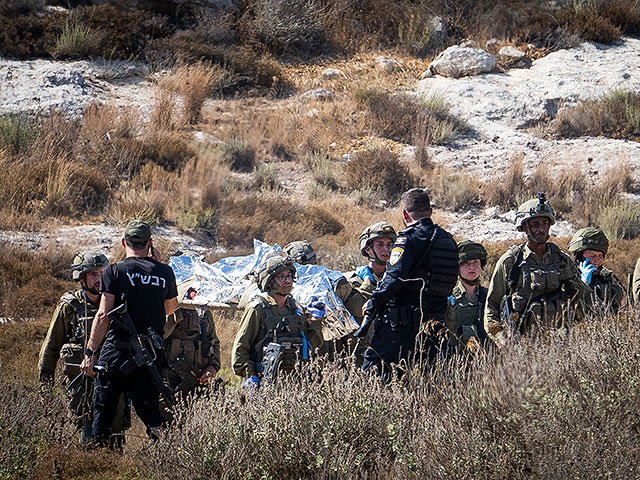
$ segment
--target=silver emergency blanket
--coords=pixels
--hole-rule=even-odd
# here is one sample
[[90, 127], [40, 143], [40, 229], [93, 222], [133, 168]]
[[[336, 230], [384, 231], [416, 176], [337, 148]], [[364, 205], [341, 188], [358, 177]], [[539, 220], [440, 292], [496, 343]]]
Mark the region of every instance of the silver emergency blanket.
[[[222, 304], [233, 306], [237, 305], [244, 291], [253, 284], [248, 275], [257, 270], [269, 258], [275, 255], [284, 255], [282, 248], [276, 244], [271, 246], [254, 238], [254, 253], [250, 255], [224, 258], [211, 265], [198, 258], [186, 255], [171, 257], [169, 264], [173, 267], [178, 285], [188, 280], [190, 286], [197, 290], [197, 295], [191, 304], [204, 307]], [[311, 297], [315, 296], [326, 305], [327, 317], [323, 322], [323, 335], [326, 341], [340, 338], [356, 329], [358, 325], [333, 290], [333, 285], [343, 277], [342, 273], [317, 265], [302, 265], [295, 263], [297, 275], [292, 294], [296, 301], [303, 307], [310, 302]]]

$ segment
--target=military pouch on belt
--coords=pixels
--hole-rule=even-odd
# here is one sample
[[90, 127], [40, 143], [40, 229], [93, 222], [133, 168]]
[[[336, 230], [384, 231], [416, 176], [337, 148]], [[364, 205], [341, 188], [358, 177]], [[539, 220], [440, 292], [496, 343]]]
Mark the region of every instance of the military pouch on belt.
[[384, 311], [383, 319], [383, 323], [388, 323], [393, 331], [397, 331], [399, 327], [411, 327], [417, 330], [419, 328], [420, 314], [414, 307], [391, 307]]
[[80, 365], [84, 358], [84, 350], [82, 345], [74, 343], [67, 343], [62, 346], [60, 356], [63, 362], [63, 373], [67, 376], [74, 377], [80, 374], [80, 368], [76, 366], [71, 366], [68, 364]]
[[531, 290], [534, 292], [547, 292], [555, 290], [560, 287], [560, 273], [554, 270], [546, 271], [539, 269], [535, 269], [530, 272], [530, 280]]

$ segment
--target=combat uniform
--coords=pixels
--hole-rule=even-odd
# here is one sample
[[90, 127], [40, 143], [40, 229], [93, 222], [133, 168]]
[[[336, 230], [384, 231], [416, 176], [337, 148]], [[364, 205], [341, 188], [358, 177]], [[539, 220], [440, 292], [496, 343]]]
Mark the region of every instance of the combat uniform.
[[263, 357], [263, 348], [271, 342], [286, 345], [284, 357], [280, 366], [281, 371], [293, 370], [297, 362], [305, 356], [303, 349], [304, 343], [303, 332], [312, 349], [319, 348], [323, 342], [320, 321], [309, 321], [302, 309], [291, 296], [287, 297], [284, 307], [278, 307], [275, 299], [267, 293], [260, 293], [250, 303], [245, 310], [234, 342], [232, 354], [232, 368], [237, 375], [244, 377], [252, 377], [262, 372], [261, 362]]
[[599, 301], [593, 301], [593, 305], [597, 308], [603, 304], [608, 313], [617, 313], [621, 308], [624, 298], [624, 291], [617, 281], [612, 271], [602, 266], [593, 274], [590, 285], [591, 291], [596, 296]]
[[[38, 368], [40, 382], [44, 384], [53, 384], [58, 359], [62, 358], [63, 364], [64, 381], [69, 402], [69, 409], [73, 422], [82, 433], [82, 442], [87, 441], [92, 438], [91, 426], [93, 419], [93, 408], [94, 378], [86, 375], [80, 376], [80, 367], [68, 365], [73, 364], [77, 365], [81, 363], [93, 319], [97, 311], [97, 306], [89, 300], [82, 288], [72, 292], [65, 293], [61, 298], [54, 312], [47, 334], [40, 351]], [[130, 412], [125, 397], [121, 396], [111, 430], [115, 433], [120, 433], [130, 426]]]
[[345, 274], [346, 279], [352, 287], [348, 296], [343, 301], [344, 305], [358, 323], [362, 323], [362, 307], [370, 298], [380, 279], [379, 280], [367, 265], [357, 270]]
[[374, 331], [370, 346], [364, 354], [363, 369], [369, 370], [376, 366], [380, 372], [387, 377], [389, 364], [410, 359], [415, 347], [417, 333], [423, 334], [421, 352], [430, 363], [435, 359], [442, 341], [447, 301], [457, 280], [458, 272], [458, 256], [456, 243], [450, 234], [434, 224], [430, 218], [422, 218], [404, 230], [400, 232], [391, 251], [385, 274], [379, 286], [372, 294], [370, 311], [377, 315]]
[[475, 289], [471, 298], [467, 295], [466, 290], [462, 284], [458, 282], [449, 298], [449, 304], [446, 316], [446, 324], [451, 334], [449, 337], [449, 345], [451, 348], [464, 347], [472, 337], [480, 344], [478, 345], [482, 345], [487, 335], [483, 325], [484, 307], [487, 295], [487, 288], [479, 286]]
[[503, 331], [492, 333], [492, 323], [506, 329], [505, 316], [501, 315], [504, 307], [503, 298], [509, 301], [508, 307], [513, 313], [512, 317], [518, 316], [519, 333], [529, 333], [534, 326], [553, 329], [562, 327], [570, 306], [576, 316], [582, 315], [587, 287], [580, 279], [577, 267], [572, 259], [553, 243], [547, 242], [542, 260], [525, 244], [511, 247], [497, 262], [488, 290], [484, 321], [485, 330], [497, 341], [504, 336]]
[[173, 392], [185, 395], [194, 392], [199, 384], [198, 380], [206, 368], [212, 366], [217, 372], [220, 368], [220, 345], [211, 311], [205, 309], [200, 315], [197, 310], [181, 308], [167, 318], [164, 335], [165, 343], [166, 367], [163, 375], [166, 383]]

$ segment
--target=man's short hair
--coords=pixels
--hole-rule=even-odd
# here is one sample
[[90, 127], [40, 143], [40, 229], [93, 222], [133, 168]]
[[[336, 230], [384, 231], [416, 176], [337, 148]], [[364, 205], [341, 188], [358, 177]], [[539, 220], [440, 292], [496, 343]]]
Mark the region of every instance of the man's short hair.
[[127, 246], [133, 250], [142, 250], [146, 247], [147, 243], [148, 242], [132, 242], [128, 240], [124, 239]]
[[415, 213], [426, 213], [430, 211], [431, 207], [429, 194], [425, 188], [413, 188], [403, 193], [401, 200], [402, 208], [410, 214]]

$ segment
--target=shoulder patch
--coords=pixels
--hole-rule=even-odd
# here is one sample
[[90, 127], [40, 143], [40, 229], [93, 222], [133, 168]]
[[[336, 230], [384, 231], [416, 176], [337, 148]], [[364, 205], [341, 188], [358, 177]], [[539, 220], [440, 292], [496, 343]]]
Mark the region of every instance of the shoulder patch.
[[405, 236], [398, 236], [396, 239], [394, 246], [395, 245], [405, 245], [407, 241], [407, 237]]
[[391, 251], [389, 262], [390, 265], [394, 265], [399, 261], [402, 256], [404, 252], [404, 248], [400, 247], [394, 247]]

